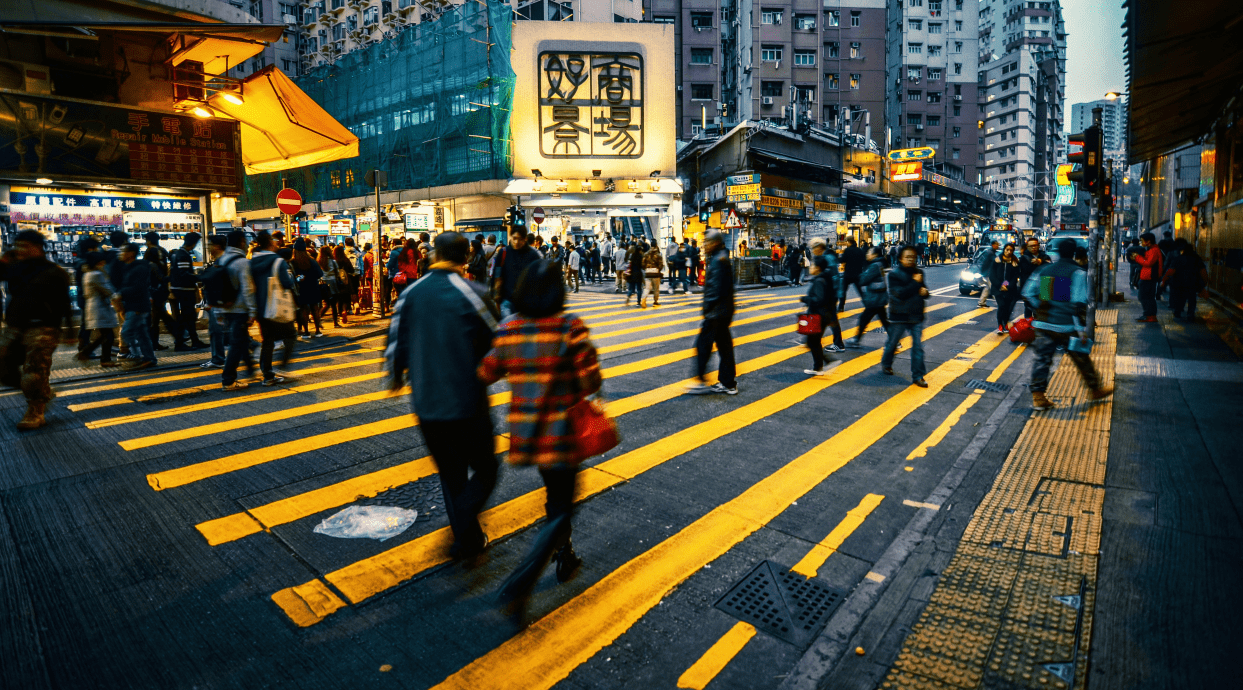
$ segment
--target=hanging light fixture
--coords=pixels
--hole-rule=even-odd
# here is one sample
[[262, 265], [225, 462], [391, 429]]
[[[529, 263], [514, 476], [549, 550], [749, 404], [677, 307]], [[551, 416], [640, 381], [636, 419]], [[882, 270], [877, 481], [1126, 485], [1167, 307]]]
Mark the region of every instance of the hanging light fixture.
[[195, 106], [191, 111], [196, 117], [203, 118], [209, 118], [213, 117], [214, 113], [209, 109], [203, 106]]

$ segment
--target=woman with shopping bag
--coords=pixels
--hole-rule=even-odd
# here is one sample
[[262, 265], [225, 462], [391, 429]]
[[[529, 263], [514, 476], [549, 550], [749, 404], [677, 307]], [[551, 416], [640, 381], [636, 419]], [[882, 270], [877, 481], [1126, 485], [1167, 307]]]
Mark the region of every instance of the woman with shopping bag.
[[516, 312], [500, 323], [490, 351], [479, 366], [478, 377], [489, 385], [508, 377], [512, 393], [509, 409], [510, 435], [509, 464], [537, 466], [547, 489], [547, 520], [523, 561], [502, 586], [497, 597], [510, 613], [521, 617], [531, 590], [550, 560], [555, 562], [558, 581], [571, 579], [581, 563], [571, 544], [571, 517], [578, 466], [587, 458], [604, 452], [618, 443], [616, 427], [588, 397], [600, 390], [602, 379], [595, 348], [590, 341], [588, 329], [580, 318], [564, 311], [565, 294], [561, 263], [541, 259], [524, 270], [511, 297]]

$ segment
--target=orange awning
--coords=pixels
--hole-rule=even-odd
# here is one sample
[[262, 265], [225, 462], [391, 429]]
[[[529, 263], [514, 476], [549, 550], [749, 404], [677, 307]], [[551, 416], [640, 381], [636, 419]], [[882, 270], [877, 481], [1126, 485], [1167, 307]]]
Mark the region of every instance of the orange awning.
[[272, 172], [359, 156], [359, 139], [295, 85], [283, 72], [270, 65], [243, 81], [244, 104], [231, 104], [219, 97], [213, 99], [210, 106], [241, 123], [242, 157], [248, 174]]

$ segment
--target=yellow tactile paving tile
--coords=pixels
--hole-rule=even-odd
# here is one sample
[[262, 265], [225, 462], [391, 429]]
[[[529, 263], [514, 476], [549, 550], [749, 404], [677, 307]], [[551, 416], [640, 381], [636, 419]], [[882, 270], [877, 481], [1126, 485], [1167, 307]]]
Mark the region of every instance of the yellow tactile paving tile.
[[[1064, 359], [1051, 380], [1047, 396], [1063, 405], [1056, 411], [1034, 414], [1025, 426], [988, 493], [976, 509], [959, 546], [900, 655], [881, 687], [965, 687], [1068, 688], [1069, 684], [1046, 664], [1071, 663], [1077, 634], [1080, 652], [1072, 672], [1080, 688], [1085, 675], [1099, 549], [1112, 400], [1088, 403], [1085, 389], [1074, 365]], [[1102, 327], [1092, 357], [1104, 381], [1112, 384], [1116, 334]], [[1079, 595], [1081, 582], [1085, 588], [1080, 610], [1056, 601], [1053, 597]], [[1103, 309], [1098, 325], [1116, 324], [1116, 311]], [[974, 618], [979, 627], [974, 635], [964, 635], [962, 620]], [[949, 648], [945, 640], [955, 640], [955, 648]]]

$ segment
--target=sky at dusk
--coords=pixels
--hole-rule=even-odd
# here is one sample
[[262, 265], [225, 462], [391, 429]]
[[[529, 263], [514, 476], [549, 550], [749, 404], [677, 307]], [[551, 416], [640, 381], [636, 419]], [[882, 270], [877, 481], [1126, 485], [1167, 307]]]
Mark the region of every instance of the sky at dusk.
[[1123, 57], [1123, 45], [1122, 25], [1125, 15], [1121, 0], [1062, 0], [1063, 15], [1068, 34], [1067, 45], [1067, 77], [1065, 111], [1068, 126], [1072, 104], [1101, 99], [1108, 91], [1125, 91], [1127, 87]]

